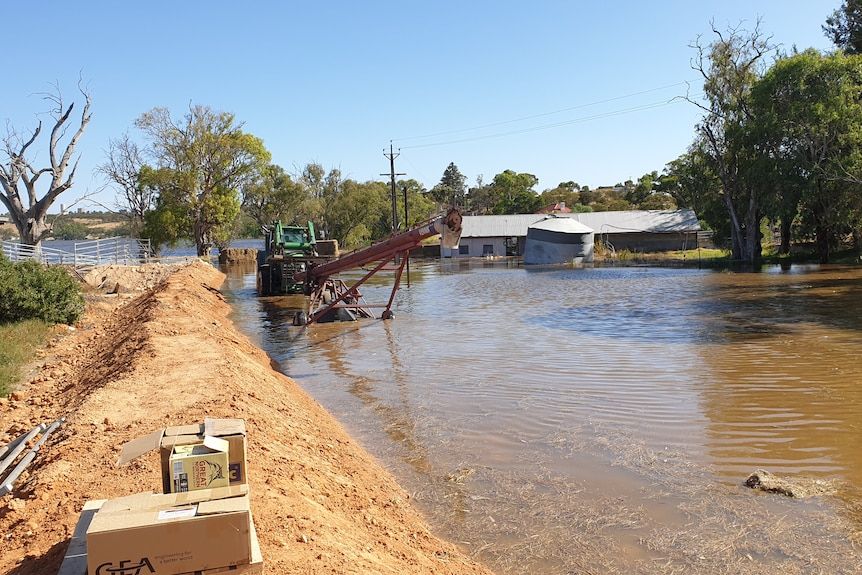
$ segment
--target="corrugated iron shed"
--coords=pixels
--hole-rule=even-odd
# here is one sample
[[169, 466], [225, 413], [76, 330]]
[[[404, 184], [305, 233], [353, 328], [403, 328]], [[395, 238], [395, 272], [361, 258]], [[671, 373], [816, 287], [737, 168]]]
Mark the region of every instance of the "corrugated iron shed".
[[[597, 234], [643, 232], [653, 233], [696, 232], [702, 230], [693, 209], [680, 209], [678, 210], [640, 210], [558, 214], [558, 217], [572, 218], [592, 229]], [[526, 236], [528, 227], [547, 217], [544, 213], [507, 215], [465, 216], [462, 223], [463, 228], [462, 237], [511, 237]]]

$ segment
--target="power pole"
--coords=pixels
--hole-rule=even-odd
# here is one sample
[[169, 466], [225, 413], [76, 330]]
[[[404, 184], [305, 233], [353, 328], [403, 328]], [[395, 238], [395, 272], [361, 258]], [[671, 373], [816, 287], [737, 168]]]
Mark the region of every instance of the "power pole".
[[390, 149], [388, 154], [384, 149], [383, 156], [390, 160], [390, 171], [387, 175], [386, 173], [380, 174], [381, 176], [390, 175], [391, 197], [392, 227], [392, 234], [395, 234], [399, 229], [398, 220], [397, 207], [396, 176], [406, 175], [406, 173], [395, 173], [395, 158], [400, 157], [400, 152], [396, 153], [394, 152], [392, 143], [390, 141]]

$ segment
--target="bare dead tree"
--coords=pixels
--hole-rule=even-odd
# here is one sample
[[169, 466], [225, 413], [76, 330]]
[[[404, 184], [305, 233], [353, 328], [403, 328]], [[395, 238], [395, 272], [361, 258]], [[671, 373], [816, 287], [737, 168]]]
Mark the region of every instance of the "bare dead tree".
[[[36, 169], [28, 158], [29, 150], [41, 133], [42, 125], [41, 120], [30, 136], [25, 138], [7, 125], [7, 134], [3, 140], [3, 152], [7, 158], [0, 164], [0, 200], [7, 209], [23, 243], [37, 246], [51, 231], [52, 227], [47, 221], [48, 209], [60, 195], [72, 187], [79, 158], [69, 168], [77, 143], [90, 121], [91, 95], [79, 85], [79, 89], [85, 101], [78, 128], [63, 147], [62, 143], [71, 124], [70, 118], [74, 108], [74, 102], [66, 106], [56, 85], [54, 92], [43, 96], [53, 105], [50, 114], [54, 121], [48, 142], [50, 166]], [[45, 173], [51, 177], [50, 182], [40, 199], [39, 180]], [[59, 148], [63, 148], [62, 153], [58, 154]]]
[[156, 194], [154, 187], [142, 184], [140, 177], [141, 169], [144, 165], [142, 151], [126, 132], [120, 139], [110, 139], [105, 161], [98, 169], [109, 181], [109, 185], [115, 188], [118, 200], [118, 208], [125, 213], [129, 222], [130, 232], [133, 237], [138, 237], [143, 229], [144, 217], [153, 208]]

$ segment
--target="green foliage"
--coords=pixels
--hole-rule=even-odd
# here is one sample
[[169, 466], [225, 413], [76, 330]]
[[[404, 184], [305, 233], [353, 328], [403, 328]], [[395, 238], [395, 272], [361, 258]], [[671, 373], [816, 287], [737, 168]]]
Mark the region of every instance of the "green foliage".
[[766, 205], [771, 216], [784, 220], [786, 234], [798, 212], [815, 233], [821, 261], [828, 261], [830, 251], [839, 245], [841, 237], [859, 228], [862, 221], [861, 182], [851, 172], [862, 173], [859, 151], [862, 146], [862, 56], [848, 56], [841, 53], [823, 55], [813, 49], [779, 60], [752, 90], [752, 105], [757, 117], [750, 130], [751, 145], [757, 152], [757, 167], [764, 180], [759, 185], [770, 193], [770, 201]]
[[677, 206], [672, 196], [669, 194], [658, 192], [653, 192], [638, 205], [638, 208], [642, 210], [669, 210], [676, 209]]
[[261, 226], [277, 220], [287, 223], [306, 221], [314, 216], [315, 207], [309, 189], [300, 182], [294, 182], [284, 169], [277, 165], [271, 164], [264, 167], [243, 187], [242, 194], [243, 198], [242, 203], [245, 213], [254, 219]]
[[826, 20], [826, 24], [822, 27], [825, 34], [836, 46], [848, 54], [862, 54], [862, 0], [845, 0], [839, 9], [835, 10]]
[[573, 181], [568, 181], [560, 183], [554, 188], [543, 191], [540, 195], [540, 207], [544, 207], [562, 202], [566, 204], [567, 207], [572, 208], [577, 204], [580, 198], [579, 192], [580, 186]]
[[495, 176], [491, 184], [491, 193], [495, 200], [493, 211], [497, 214], [513, 214], [534, 213], [540, 206], [540, 199], [533, 188], [538, 184], [538, 177], [528, 173], [517, 173], [511, 170], [507, 170]]
[[86, 238], [90, 232], [90, 228], [82, 223], [65, 218], [58, 218], [53, 222], [51, 235], [56, 239], [65, 240], [82, 240]]
[[438, 209], [433, 199], [429, 197], [428, 193], [423, 185], [414, 179], [408, 180], [401, 180], [397, 182], [396, 187], [399, 192], [397, 199], [397, 210], [399, 218], [402, 223], [402, 229], [406, 229], [403, 221], [404, 207], [403, 192], [406, 187], [407, 193], [408, 218], [407, 227], [412, 227], [432, 217]]
[[84, 304], [78, 284], [61, 268], [45, 266], [32, 261], [12, 263], [0, 256], [0, 292], [3, 296], [0, 300], [0, 324], [33, 319], [38, 319], [51, 323], [74, 323], [84, 311]]
[[440, 203], [455, 206], [463, 205], [466, 191], [466, 177], [462, 174], [454, 163], [450, 163], [445, 170], [440, 181], [430, 192], [430, 194], [434, 200]]
[[192, 239], [196, 244], [198, 255], [207, 255], [213, 245], [225, 245], [233, 232], [240, 205], [238, 190], [255, 177], [270, 160], [270, 155], [260, 139], [241, 130], [232, 114], [214, 111], [206, 106], [193, 106], [182, 119], [176, 122], [165, 108], [156, 108], [142, 115], [135, 124], [151, 138], [151, 154], [156, 160], [154, 167], [144, 166], [141, 170], [141, 185], [157, 189], [156, 209], [145, 217], [145, 230], [155, 244], [174, 243], [180, 239]]
[[389, 201], [388, 187], [385, 183], [372, 181], [362, 183], [347, 179], [339, 187], [337, 198], [333, 201], [329, 216], [328, 224], [332, 232], [332, 238], [337, 239], [342, 246], [355, 247], [368, 243], [372, 238], [384, 235], [378, 230], [375, 235], [375, 226], [380, 223], [381, 215], [389, 212], [391, 205]]
[[0, 396], [7, 395], [21, 379], [21, 367], [34, 358], [34, 351], [45, 343], [49, 334], [50, 325], [41, 320], [27, 320], [19, 322], [0, 324]]

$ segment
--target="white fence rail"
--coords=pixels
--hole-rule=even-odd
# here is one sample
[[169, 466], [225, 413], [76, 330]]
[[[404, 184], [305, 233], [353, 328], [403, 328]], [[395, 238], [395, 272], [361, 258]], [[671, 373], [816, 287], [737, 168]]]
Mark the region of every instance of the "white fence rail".
[[142, 240], [130, 238], [107, 238], [105, 239], [75, 242], [72, 247], [72, 251], [58, 249], [41, 246], [34, 246], [8, 241], [0, 242], [0, 248], [5, 256], [11, 261], [35, 260], [47, 264], [71, 265], [78, 269], [90, 268], [98, 265], [114, 263], [128, 265], [137, 265], [155, 260], [150, 257], [150, 243], [148, 239]]

